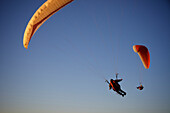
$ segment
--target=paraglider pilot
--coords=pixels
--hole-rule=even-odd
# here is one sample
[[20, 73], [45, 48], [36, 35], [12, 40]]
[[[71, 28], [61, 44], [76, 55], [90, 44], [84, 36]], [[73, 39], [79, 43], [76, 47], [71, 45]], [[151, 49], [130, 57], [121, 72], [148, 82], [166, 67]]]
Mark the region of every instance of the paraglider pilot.
[[122, 79], [117, 79], [117, 73], [116, 75], [116, 79], [115, 80], [111, 79], [110, 80], [110, 84], [107, 79], [105, 82], [107, 82], [109, 85], [109, 90], [113, 89], [115, 91], [120, 95], [122, 95], [123, 98], [125, 94], [126, 96], [126, 92], [123, 91], [120, 86], [118, 82], [122, 81]]
[[139, 84], [141, 85], [137, 87], [137, 89], [142, 90], [144, 88], [142, 84]]

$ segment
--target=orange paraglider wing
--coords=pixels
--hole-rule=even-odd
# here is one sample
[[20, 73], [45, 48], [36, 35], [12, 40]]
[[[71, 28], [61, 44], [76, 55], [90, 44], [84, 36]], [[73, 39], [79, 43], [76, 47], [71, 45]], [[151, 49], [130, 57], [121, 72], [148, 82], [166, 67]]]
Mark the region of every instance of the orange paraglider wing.
[[150, 55], [148, 50], [145, 46], [141, 45], [134, 45], [133, 48], [134, 52], [138, 53], [138, 55], [139, 55], [141, 60], [143, 64], [146, 69], [149, 69], [150, 63]]
[[59, 10], [74, 0], [47, 0], [34, 14], [30, 20], [25, 30], [24, 36], [23, 39], [23, 44], [26, 49], [28, 48], [29, 43], [31, 39], [34, 34], [43, 23]]

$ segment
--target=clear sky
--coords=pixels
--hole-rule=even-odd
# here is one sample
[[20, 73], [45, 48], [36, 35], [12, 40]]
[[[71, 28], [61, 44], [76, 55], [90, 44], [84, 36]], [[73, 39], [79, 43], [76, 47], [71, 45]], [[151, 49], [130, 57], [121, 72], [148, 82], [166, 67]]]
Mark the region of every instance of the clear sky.
[[[158, 113], [170, 113], [170, 89], [169, 91], [170, 83], [170, 49], [170, 2], [167, 0], [83, 0], [75, 0], [71, 3], [59, 11], [43, 24], [33, 37], [27, 50], [22, 45], [23, 34], [27, 24], [34, 13], [46, 0], [1, 0], [0, 15], [0, 37], [1, 41], [0, 48], [0, 112], [3, 113], [87, 113]], [[142, 44], [148, 47], [151, 57], [151, 64], [148, 70], [144, 69], [138, 55], [133, 52], [132, 46], [136, 44]], [[122, 89], [127, 92], [127, 96], [123, 97], [108, 89], [108, 85], [104, 82], [104, 78], [108, 79], [115, 78], [116, 71], [121, 75], [118, 76], [124, 80], [120, 82]], [[136, 89], [140, 82], [144, 85], [144, 89], [140, 91]]]

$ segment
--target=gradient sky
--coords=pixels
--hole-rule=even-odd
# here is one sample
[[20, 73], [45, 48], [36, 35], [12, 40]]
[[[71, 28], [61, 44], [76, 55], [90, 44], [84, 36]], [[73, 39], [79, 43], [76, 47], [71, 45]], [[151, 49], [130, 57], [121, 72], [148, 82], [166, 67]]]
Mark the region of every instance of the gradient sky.
[[[28, 22], [34, 13], [46, 0], [1, 0], [0, 15], [1, 15], [0, 24], [0, 36], [1, 34], [0, 55], [0, 112], [3, 113], [87, 113], [164, 113], [170, 113], [170, 95], [169, 84], [170, 76], [170, 43], [170, 2], [167, 0], [83, 0], [76, 0], [59, 11], [43, 24], [33, 37], [27, 51], [22, 44], [23, 34]], [[133, 52], [132, 46], [136, 44], [142, 44], [148, 47], [151, 57], [151, 64], [148, 70], [144, 68], [137, 54]], [[108, 85], [104, 82], [104, 78], [108, 79], [115, 78], [116, 71], [120, 74], [119, 78], [123, 78], [121, 85], [123, 90], [127, 92], [127, 96], [123, 97], [108, 89]], [[145, 88], [141, 91], [136, 89], [141, 81]]]

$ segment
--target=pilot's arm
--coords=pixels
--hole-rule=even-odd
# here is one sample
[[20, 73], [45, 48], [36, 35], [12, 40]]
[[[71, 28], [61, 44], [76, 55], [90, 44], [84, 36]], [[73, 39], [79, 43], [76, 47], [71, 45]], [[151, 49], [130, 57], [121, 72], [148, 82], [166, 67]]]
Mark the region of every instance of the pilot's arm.
[[109, 90], [111, 90], [111, 88], [112, 88], [110, 84], [109, 85]]
[[124, 79], [116, 79], [115, 82], [119, 82], [123, 80]]

